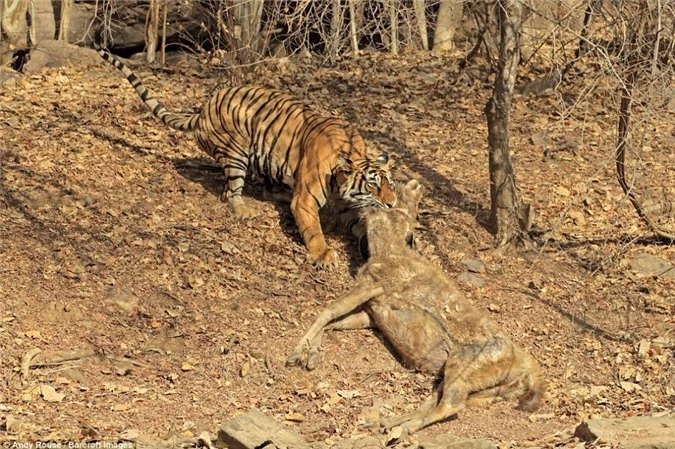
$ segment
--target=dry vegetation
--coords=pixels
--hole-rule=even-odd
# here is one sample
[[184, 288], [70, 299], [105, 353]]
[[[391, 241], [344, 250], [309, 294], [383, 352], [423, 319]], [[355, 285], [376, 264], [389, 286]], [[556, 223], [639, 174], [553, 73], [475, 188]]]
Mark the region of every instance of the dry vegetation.
[[[306, 439], [331, 441], [362, 431], [380, 414], [390, 416], [410, 412], [431, 392], [432, 378], [404, 369], [372, 331], [331, 332], [322, 344], [331, 357], [311, 373], [283, 366], [295, 343], [322, 308], [349, 289], [361, 261], [352, 238], [328, 230], [329, 244], [339, 248], [340, 268], [332, 272], [312, 271], [288, 207], [266, 202], [255, 188], [247, 191], [263, 216], [247, 224], [236, 220], [218, 199], [222, 178], [212, 161], [204, 158], [188, 135], [168, 130], [150, 115], [120, 75], [103, 63], [98, 67], [53, 69], [3, 85], [0, 94], [1, 171], [0, 234], [0, 428], [5, 425], [9, 439], [133, 438], [139, 434], [164, 438], [214, 432], [226, 418], [255, 406], [296, 428]], [[534, 416], [518, 411], [508, 403], [463, 412], [460, 417], [421, 431], [490, 439], [507, 447], [576, 445], [566, 432], [587, 416], [626, 416], [656, 412], [675, 406], [674, 279], [637, 276], [626, 264], [636, 253], [651, 253], [673, 262], [675, 249], [641, 240], [647, 233], [616, 183], [612, 149], [615, 141], [612, 87], [591, 67], [556, 90], [537, 97], [515, 98], [511, 142], [520, 194], [535, 207], [539, 249], [505, 257], [492, 252], [493, 239], [485, 226], [489, 205], [484, 105], [491, 92], [480, 71], [458, 72], [456, 58], [414, 54], [399, 58], [369, 54], [329, 69], [298, 67], [291, 63], [261, 67], [249, 81], [285, 88], [326, 112], [338, 113], [358, 125], [370, 145], [389, 150], [397, 157], [397, 178], [419, 177], [429, 190], [422, 204], [422, 251], [454, 277], [464, 271], [464, 259], [479, 259], [485, 264], [484, 287], [460, 284], [465, 294], [540, 362], [550, 381], [548, 402]], [[675, 130], [672, 112], [650, 117], [650, 143], [642, 148], [638, 181], [672, 194]], [[187, 111], [202, 103], [216, 83], [195, 69], [185, 67], [169, 72], [139, 72], [172, 109]], [[67, 351], [81, 351], [69, 361], [53, 358]], [[42, 350], [31, 365], [26, 355]]]

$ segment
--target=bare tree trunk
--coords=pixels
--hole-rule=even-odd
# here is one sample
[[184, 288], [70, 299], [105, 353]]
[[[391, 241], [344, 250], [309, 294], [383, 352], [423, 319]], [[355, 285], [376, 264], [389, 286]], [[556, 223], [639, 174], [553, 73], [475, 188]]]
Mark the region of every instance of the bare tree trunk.
[[575, 58], [578, 58], [582, 56], [588, 51], [589, 43], [588, 38], [590, 34], [590, 28], [592, 24], [593, 18], [596, 13], [602, 6], [602, 0], [589, 0], [584, 15], [583, 23], [580, 35], [579, 44], [575, 52]]
[[233, 7], [234, 26], [230, 27], [234, 30], [233, 38], [236, 49], [240, 52], [239, 60], [244, 63], [250, 63], [254, 61], [258, 58], [258, 54], [262, 51], [262, 42], [260, 35], [262, 24], [263, 0], [230, 0]]
[[61, 0], [60, 16], [59, 29], [58, 40], [62, 40], [67, 41], [72, 8], [73, 0]]
[[361, 21], [361, 17], [357, 12], [356, 4], [357, 0], [348, 0], [349, 7], [350, 21], [350, 31], [351, 43], [352, 49], [354, 56], [358, 56], [359, 52], [358, 45], [358, 37], [357, 30], [360, 28], [359, 25]]
[[424, 0], [413, 0], [413, 4], [416, 18], [416, 20], [421, 38], [422, 44], [423, 49], [428, 51], [429, 47], [426, 18], [425, 11], [425, 4]]
[[[644, 223], [652, 230], [657, 237], [672, 244], [675, 240], [675, 231], [664, 228], [653, 221], [636, 195], [632, 186], [627, 183], [625, 172], [625, 156], [630, 131], [633, 99], [633, 93], [639, 78], [638, 71], [645, 61], [640, 61], [637, 49], [633, 47], [626, 62], [627, 70], [621, 90], [621, 99], [619, 111], [617, 144], [615, 158], [617, 177], [623, 191]], [[651, 62], [651, 79], [657, 77], [659, 51], [662, 29], [662, 7], [661, 0], [656, 0], [656, 22], [653, 34], [653, 58]], [[643, 40], [646, 34], [651, 34], [643, 23], [634, 30], [631, 39], [632, 47]], [[647, 5], [642, 3], [639, 17], [649, 17], [653, 16], [653, 11], [646, 11]]]
[[515, 178], [509, 152], [509, 126], [510, 112], [519, 58], [519, 37], [521, 22], [521, 7], [520, 0], [498, 0], [497, 3], [500, 31], [499, 57], [493, 93], [486, 105], [485, 111], [487, 119], [488, 133], [489, 167], [491, 202], [491, 221], [494, 227], [497, 247], [506, 250], [518, 243], [529, 225], [527, 214], [529, 208], [522, 206], [517, 194]]
[[27, 26], [26, 15], [29, 5], [29, 0], [0, 0], [0, 65], [4, 65], [8, 64], [12, 61], [15, 49], [29, 46], [27, 33], [29, 33]]
[[442, 52], [445, 51], [450, 51], [454, 49], [454, 35], [461, 22], [463, 14], [463, 8], [464, 0], [441, 0], [435, 29], [434, 38], [433, 50]]
[[146, 62], [151, 63], [155, 62], [156, 51], [158, 44], [159, 9], [160, 4], [160, 0], [151, 0], [147, 18], [146, 19], [146, 25], [145, 29], [146, 33]]
[[331, 11], [331, 21], [330, 36], [328, 44], [328, 55], [331, 61], [335, 61], [340, 51], [340, 39], [342, 27], [342, 11], [340, 3], [340, 0], [332, 0]]
[[388, 4], [389, 8], [389, 12], [391, 31], [391, 35], [390, 50], [392, 54], [397, 55], [399, 51], [398, 22], [398, 14], [396, 0], [389, 0]]
[[161, 55], [161, 64], [165, 66], [166, 60], [166, 47], [167, 25], [168, 8], [169, 8], [168, 2], [165, 0], [163, 2], [162, 32]]

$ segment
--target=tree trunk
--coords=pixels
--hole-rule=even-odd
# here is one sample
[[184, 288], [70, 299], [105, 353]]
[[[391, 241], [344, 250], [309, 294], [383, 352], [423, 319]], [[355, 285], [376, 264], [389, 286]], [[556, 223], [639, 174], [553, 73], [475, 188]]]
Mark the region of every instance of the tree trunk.
[[327, 43], [327, 55], [331, 61], [335, 61], [340, 52], [340, 46], [342, 26], [343, 22], [342, 11], [340, 0], [332, 0], [331, 11], [331, 24], [329, 41]]
[[357, 0], [348, 0], [350, 19], [350, 33], [352, 50], [355, 57], [359, 55], [358, 42], [358, 29], [360, 28], [361, 18], [357, 12], [356, 3]]
[[529, 225], [526, 212], [530, 209], [521, 205], [516, 189], [516, 183], [510, 158], [509, 139], [509, 125], [510, 111], [519, 58], [519, 44], [521, 4], [519, 0], [498, 0], [497, 4], [500, 30], [499, 58], [493, 93], [486, 105], [485, 111], [487, 119], [488, 131], [489, 168], [491, 203], [491, 222], [494, 227], [497, 247], [505, 251], [520, 241]]
[[579, 58], [587, 52], [590, 45], [589, 38], [591, 25], [594, 17], [602, 6], [602, 0], [589, 0], [584, 15], [583, 23], [580, 35], [579, 44], [575, 52], [575, 59]]
[[258, 59], [263, 47], [260, 35], [262, 24], [261, 24], [263, 9], [263, 0], [250, 0], [246, 1], [238, 0], [230, 0], [233, 7], [232, 12], [225, 13], [230, 17], [229, 22], [234, 24], [230, 27], [234, 34], [230, 38], [239, 54], [239, 61], [246, 64], [254, 62]]
[[441, 0], [438, 13], [434, 35], [433, 50], [439, 52], [450, 51], [454, 49], [454, 36], [458, 27], [460, 26], [463, 15], [463, 0]]
[[[631, 31], [629, 55], [625, 63], [626, 69], [621, 90], [621, 98], [618, 123], [617, 142], [615, 157], [617, 176], [623, 191], [644, 223], [648, 225], [658, 238], [670, 244], [675, 243], [675, 231], [664, 228], [652, 220], [646, 209], [636, 195], [634, 187], [627, 182], [625, 172], [626, 168], [625, 155], [629, 142], [633, 101], [638, 82], [643, 85], [659, 77], [658, 68], [658, 60], [662, 29], [662, 7], [661, 0], [656, 0], [656, 11], [647, 11], [647, 4], [640, 4], [642, 10], [636, 15], [645, 19], [636, 23]], [[640, 80], [640, 68], [645, 67], [648, 60], [640, 60], [638, 48], [630, 48], [638, 46], [637, 42], [644, 43], [646, 36], [650, 36], [653, 41], [653, 54], [651, 64], [651, 74], [647, 79]], [[645, 24], [647, 20], [655, 15], [656, 22], [651, 30]]]
[[429, 50], [429, 46], [427, 29], [427, 25], [425, 11], [425, 4], [424, 0], [413, 0], [414, 9], [417, 23], [421, 39], [422, 45], [423, 50]]
[[0, 19], [0, 27], [2, 40], [9, 43], [14, 46], [18, 46], [22, 40], [26, 38], [27, 29], [26, 14], [28, 4], [28, 0], [0, 0], [2, 3], [0, 9], [1, 16]]
[[389, 0], [388, 4], [389, 8], [389, 12], [391, 32], [390, 50], [392, 54], [397, 55], [399, 51], [398, 21], [398, 17], [397, 2], [394, 0]]
[[149, 64], [155, 62], [156, 51], [158, 43], [159, 10], [159, 6], [160, 0], [151, 0], [147, 18], [146, 21], [146, 60]]
[[73, 0], [61, 0], [58, 40], [62, 40], [67, 41], [72, 8]]
[[167, 1], [165, 0], [163, 3], [162, 29], [161, 55], [161, 64], [164, 65], [166, 64], [166, 48], [167, 26], [167, 19], [169, 6]]

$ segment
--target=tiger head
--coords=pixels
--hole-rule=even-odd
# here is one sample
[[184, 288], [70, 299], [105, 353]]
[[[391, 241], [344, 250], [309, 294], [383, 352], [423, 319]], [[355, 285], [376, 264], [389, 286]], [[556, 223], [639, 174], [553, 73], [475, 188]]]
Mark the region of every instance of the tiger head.
[[397, 200], [395, 189], [395, 185], [391, 177], [389, 163], [389, 157], [385, 152], [373, 160], [363, 159], [354, 162], [344, 155], [340, 155], [335, 177], [340, 198], [346, 202], [349, 208], [363, 208], [367, 207], [386, 208], [395, 207]]

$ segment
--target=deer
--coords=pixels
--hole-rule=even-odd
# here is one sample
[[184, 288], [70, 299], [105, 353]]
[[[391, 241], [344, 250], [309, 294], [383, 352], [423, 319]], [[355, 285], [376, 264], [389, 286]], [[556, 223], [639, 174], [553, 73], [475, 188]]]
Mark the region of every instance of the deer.
[[418, 208], [424, 189], [419, 181], [412, 179], [399, 188], [398, 204], [392, 209], [365, 209], [362, 214], [366, 229], [367, 247], [370, 257], [357, 273], [356, 282], [350, 291], [322, 311], [287, 359], [286, 366], [300, 366], [312, 371], [321, 359], [320, 345], [324, 331], [376, 328], [408, 368], [437, 375], [440, 380], [436, 391], [415, 412], [379, 422], [385, 430], [399, 426], [409, 434], [453, 416], [468, 406], [488, 406], [499, 401], [517, 399], [519, 410], [533, 411], [539, 408], [544, 398], [546, 382], [540, 366], [530, 354], [518, 348], [496, 323], [478, 309], [440, 267], [427, 260], [410, 245], [417, 222]]

